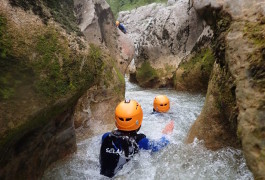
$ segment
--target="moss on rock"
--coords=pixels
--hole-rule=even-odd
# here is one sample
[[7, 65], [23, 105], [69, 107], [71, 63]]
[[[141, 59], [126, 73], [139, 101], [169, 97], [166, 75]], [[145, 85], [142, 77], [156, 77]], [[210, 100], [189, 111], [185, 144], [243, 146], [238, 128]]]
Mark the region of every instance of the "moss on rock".
[[82, 34], [79, 29], [76, 22], [76, 18], [74, 14], [74, 1], [72, 0], [33, 0], [35, 1], [29, 0], [9, 0], [11, 5], [23, 8], [25, 11], [30, 10], [31, 10], [42, 19], [44, 23], [47, 23], [50, 18], [53, 17], [55, 21], [56, 21], [61, 24], [63, 28], [67, 30], [68, 33], [75, 31], [78, 35]]
[[213, 77], [213, 86], [216, 92], [211, 92], [216, 95], [215, 96], [216, 100], [215, 105], [219, 111], [221, 118], [225, 121], [229, 122], [229, 128], [233, 133], [237, 131], [237, 127], [238, 123], [237, 120], [238, 114], [238, 110], [236, 102], [236, 92], [235, 94], [236, 86], [235, 81], [230, 72], [226, 69], [224, 69], [224, 70], [214, 76]]
[[116, 73], [121, 84], [125, 86], [125, 80], [124, 76], [114, 63], [113, 62], [113, 66]]
[[[203, 7], [199, 2], [197, 7], [201, 13], [205, 15], [209, 12], [214, 16], [204, 16], [209, 25], [211, 25], [214, 31], [214, 36], [213, 49], [216, 59], [216, 63], [208, 89], [207, 94], [206, 101], [201, 114], [195, 122], [191, 129], [189, 139], [196, 136], [200, 139], [204, 139], [206, 146], [210, 148], [214, 146], [218, 148], [226, 146], [242, 147], [247, 164], [255, 179], [264, 179], [265, 175], [265, 158], [264, 154], [265, 150], [264, 137], [264, 108], [265, 76], [264, 72], [265, 66], [265, 38], [264, 14], [262, 10], [259, 10], [261, 6], [258, 2], [244, 1], [245, 7], [238, 11], [232, 5], [235, 1], [229, 1], [221, 3], [220, 9], [208, 4], [208, 0], [204, 2], [207, 3]], [[216, 19], [211, 23], [207, 20]]]
[[174, 85], [177, 90], [197, 91], [198, 92], [206, 92], [208, 84], [209, 79], [211, 74], [213, 65], [215, 60], [215, 58], [211, 49], [209, 48], [205, 48], [207, 49], [203, 49], [194, 55], [187, 61], [183, 61], [179, 66], [174, 76]]
[[[2, 38], [1, 49], [1, 72], [0, 85], [1, 83], [0, 92], [0, 99], [8, 99], [17, 93], [19, 89], [18, 86], [27, 82], [26, 84], [33, 84], [35, 92], [50, 98], [59, 97], [66, 94], [71, 91], [76, 90], [83, 86], [90, 86], [94, 81], [94, 76], [99, 73], [96, 71], [102, 71], [102, 64], [100, 54], [100, 49], [92, 45], [91, 44], [90, 53], [85, 54], [79, 53], [75, 50], [68, 47], [70, 44], [64, 35], [63, 37], [53, 26], [50, 27], [44, 27], [28, 40], [27, 37], [18, 37], [21, 39], [11, 40], [14, 42], [8, 44], [8, 40], [12, 38], [18, 30], [18, 29], [10, 31], [6, 28], [2, 28], [1, 32], [5, 32], [5, 37]], [[31, 57], [31, 52], [27, 51], [30, 49], [34, 52], [34, 58]], [[22, 47], [19, 43], [23, 42], [28, 45]]]
[[[67, 101], [64, 101], [65, 97], [75, 97], [75, 101], [78, 98], [76, 94], [80, 95], [91, 86], [98, 83], [104, 72], [104, 67], [103, 56], [100, 48], [92, 44], [84, 49], [74, 48], [73, 44], [77, 44], [76, 39], [70, 39], [66, 34], [62, 33], [62, 29], [52, 25], [47, 26], [38, 24], [34, 25], [24, 25], [19, 27], [8, 18], [5, 14], [0, 14], [0, 52], [1, 56], [0, 63], [0, 110], [1, 116], [0, 120], [1, 128], [1, 136], [0, 141], [3, 142], [15, 133], [11, 132], [21, 128], [23, 130], [27, 123], [32, 124], [32, 119], [34, 114], [41, 114], [42, 109], [47, 109], [47, 107], [53, 107], [58, 102], [62, 101], [69, 105]], [[46, 110], [45, 113], [48, 121], [49, 117], [49, 113], [55, 114]]]
[[[18, 179], [22, 177], [25, 179], [31, 178], [36, 179], [42, 174], [45, 168], [53, 162], [74, 151], [76, 146], [75, 137], [75, 130], [73, 126], [73, 109], [78, 99], [89, 89], [93, 86], [96, 90], [96, 95], [103, 101], [107, 99], [105, 103], [112, 107], [113, 102], [110, 98], [117, 99], [124, 96], [124, 77], [115, 66], [116, 61], [101, 48], [93, 44], [88, 45], [88, 42], [82, 37], [76, 35], [71, 28], [78, 27], [73, 18], [70, 22], [59, 22], [64, 20], [61, 16], [71, 19], [73, 14], [73, 0], [62, 1], [44, 0], [31, 1], [25, 0], [20, 1], [14, 0], [10, 0], [13, 6], [19, 6], [26, 10], [32, 10], [37, 16], [19, 9], [14, 9], [8, 5], [1, 10], [0, 15], [0, 128], [0, 179]], [[56, 19], [55, 14], [59, 17], [56, 21], [62, 24], [59, 24], [53, 21], [52, 16]], [[28, 168], [23, 168], [26, 162]], [[74, 22], [74, 27], [70, 24]], [[102, 105], [98, 102], [98, 106]]]
[[265, 88], [265, 24], [261, 24], [257, 22], [247, 22], [245, 25], [244, 32], [244, 36], [250, 39], [250, 40], [256, 48], [257, 50], [253, 53], [249, 55], [250, 65], [249, 70], [251, 79], [254, 86], [258, 88], [255, 89], [263, 90], [264, 92]]
[[238, 111], [235, 99], [235, 91], [234, 80], [231, 75], [227, 69], [222, 69], [219, 64], [215, 64], [213, 69], [213, 73], [208, 87], [207, 94], [204, 106], [202, 111], [200, 115], [192, 126], [189, 132], [187, 140], [189, 143], [193, 142], [194, 138], [203, 139], [206, 147], [210, 149], [215, 150], [228, 146], [237, 148], [241, 147], [240, 141], [237, 135], [237, 121]]
[[156, 82], [158, 79], [158, 74], [156, 70], [150, 65], [150, 62], [146, 61], [144, 61], [141, 66], [141, 67], [137, 69], [136, 74], [136, 78], [139, 83], [140, 86], [151, 87], [152, 87], [152, 84]]

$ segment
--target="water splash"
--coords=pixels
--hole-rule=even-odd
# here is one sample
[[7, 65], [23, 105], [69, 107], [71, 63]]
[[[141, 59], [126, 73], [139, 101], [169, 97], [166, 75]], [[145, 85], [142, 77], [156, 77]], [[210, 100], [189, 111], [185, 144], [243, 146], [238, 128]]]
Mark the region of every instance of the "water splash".
[[[185, 144], [184, 142], [190, 127], [197, 117], [202, 109], [205, 98], [203, 95], [197, 94], [180, 93], [173, 90], [166, 89], [162, 90], [149, 90], [143, 89], [134, 84], [129, 83], [126, 78], [126, 99], [134, 99], [140, 103], [144, 112], [144, 118], [140, 132], [145, 134], [149, 139], [159, 139], [162, 135], [162, 130], [169, 121], [174, 120], [175, 126], [172, 134], [167, 136], [171, 144], [161, 151], [152, 154], [148, 151], [141, 151], [128, 163], [124, 167], [114, 178], [119, 180], [128, 179], [143, 179], [147, 180], [160, 179], [197, 179], [253, 179], [252, 173], [248, 170], [242, 151], [231, 148], [224, 148], [217, 151], [208, 150], [204, 147], [203, 142], [196, 139], [192, 144]], [[109, 179], [100, 175], [99, 158], [101, 135], [98, 135], [80, 142], [77, 145], [78, 149], [77, 152], [67, 159], [59, 162], [46, 171], [42, 179], [64, 179], [68, 180], [81, 179]], [[169, 97], [171, 104], [171, 108], [169, 112], [164, 114], [151, 114], [153, 107], [153, 98], [159, 94], [165, 94]]]

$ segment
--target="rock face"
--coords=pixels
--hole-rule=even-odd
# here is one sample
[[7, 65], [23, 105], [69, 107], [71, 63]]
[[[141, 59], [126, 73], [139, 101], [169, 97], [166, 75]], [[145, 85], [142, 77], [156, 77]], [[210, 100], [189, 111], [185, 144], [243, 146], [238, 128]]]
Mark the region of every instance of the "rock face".
[[133, 55], [134, 49], [130, 49], [130, 44], [126, 37], [123, 33], [119, 32], [115, 25], [114, 17], [109, 6], [105, 0], [86, 0], [88, 1], [75, 0], [75, 10], [77, 13], [78, 21], [78, 25], [82, 32], [84, 33], [85, 37], [89, 43], [93, 43], [99, 45], [110, 54], [104, 57], [105, 71], [99, 79], [98, 85], [93, 86], [79, 99], [75, 109], [74, 120], [75, 128], [77, 128], [77, 135], [78, 139], [82, 139], [100, 132], [101, 134], [104, 125], [109, 125], [108, 131], [113, 128], [113, 115], [116, 105], [124, 98], [125, 82], [122, 73], [124, 73], [127, 66]]
[[124, 77], [116, 66], [113, 66], [114, 62], [111, 57], [106, 56], [104, 59], [105, 66], [104, 72], [100, 78], [98, 84], [93, 86], [86, 91], [79, 99], [76, 105], [74, 115], [74, 124], [76, 129], [77, 135], [77, 140], [78, 140], [105, 133], [107, 131], [109, 131], [115, 127], [114, 118], [114, 114], [116, 106], [120, 101], [124, 99], [125, 89], [125, 82]]
[[134, 54], [134, 50], [132, 42], [122, 33], [116, 28], [115, 24], [114, 17], [109, 6], [105, 0], [74, 0], [75, 7], [75, 11], [77, 15], [78, 25], [80, 29], [84, 34], [89, 43], [93, 43], [97, 45], [104, 45], [115, 59], [117, 59], [120, 70], [124, 73], [132, 58]]
[[197, 13], [191, 5], [189, 0], [182, 0], [175, 3], [168, 3], [174, 5], [170, 6], [166, 6], [161, 4], [152, 4], [138, 8], [132, 11], [120, 12], [118, 19], [123, 23], [127, 29], [129, 35], [134, 42], [136, 50], [135, 65], [135, 72], [131, 72], [129, 76], [134, 76], [134, 79], [138, 82], [140, 86], [149, 87], [154, 87], [173, 86], [173, 75], [182, 59], [188, 55], [194, 47], [201, 34], [203, 33], [205, 26], [202, 20], [198, 17]]
[[198, 12], [214, 30], [215, 34], [215, 57], [217, 58], [212, 77], [208, 88], [206, 102], [202, 112], [190, 131], [188, 140], [192, 141], [195, 136], [200, 139], [204, 139], [206, 146], [214, 149], [229, 145], [237, 147], [240, 140], [249, 167], [253, 173], [256, 179], [265, 179], [265, 135], [265, 86], [265, 50], [265, 5], [264, 1], [252, 0], [241, 1], [239, 0], [227, 1], [203, 0], [201, 1], [194, 1], [193, 5]]
[[[0, 90], [0, 122], [1, 126], [0, 131], [1, 136], [0, 141], [0, 179], [29, 179], [27, 178], [37, 179], [51, 163], [75, 151], [76, 147], [76, 140], [72, 117], [73, 107], [79, 95], [82, 91], [78, 87], [83, 80], [83, 87], [89, 86], [89, 79], [91, 74], [87, 73], [88, 77], [81, 72], [73, 70], [68, 71], [65, 67], [66, 64], [73, 62], [71, 56], [75, 55], [77, 64], [68, 65], [73, 69], [78, 68], [81, 61], [88, 53], [88, 47], [84, 44], [84, 51], [79, 49], [79, 44], [82, 44], [82, 38], [76, 37], [76, 40], [66, 34], [65, 30], [54, 24], [44, 24], [42, 19], [19, 8], [14, 8], [10, 6], [8, 1], [1, 1], [0, 4], [0, 45], [1, 63], [0, 67], [1, 71]], [[70, 85], [67, 78], [71, 79], [72, 87]], [[79, 76], [81, 79], [75, 79], [74, 76]], [[63, 74], [67, 70], [69, 74]], [[80, 43], [75, 42], [78, 39]], [[71, 46], [76, 48], [68, 48]], [[87, 70], [86, 66], [83, 70]]]
[[118, 45], [119, 51], [120, 49], [120, 54], [121, 60], [118, 61], [120, 68], [121, 66], [122, 71], [124, 74], [128, 72], [129, 68], [128, 68], [134, 58], [135, 54], [135, 50], [134, 45], [132, 41], [127, 34], [123, 34], [119, 29]]
[[23, 136], [19, 140], [14, 142], [14, 140], [9, 142], [5, 146], [5, 151], [1, 150], [1, 166], [0, 175], [1, 179], [29, 179], [27, 178], [38, 179], [42, 174], [44, 169], [48, 167], [52, 163], [59, 159], [63, 158], [67, 155], [74, 152], [76, 149], [76, 145], [75, 130], [73, 124], [72, 117], [73, 109], [66, 109], [64, 112], [50, 120], [50, 122], [41, 127], [27, 132], [23, 132]]
[[177, 91], [184, 91], [195, 92], [206, 93], [210, 77], [215, 59], [212, 49], [208, 46], [206, 44], [205, 48], [204, 46], [198, 47], [199, 48], [182, 61], [177, 69], [173, 79], [174, 81], [174, 86]]
[[[114, 111], [115, 105], [124, 97], [124, 78], [118, 67], [117, 61], [110, 53], [106, 44], [112, 44], [107, 40], [115, 36], [105, 38], [101, 48], [97, 46], [94, 40], [89, 41], [89, 37], [80, 36], [76, 34], [81, 34], [75, 21], [74, 11], [74, 1], [67, 1], [61, 0], [50, 3], [46, 1], [10, 0], [2, 0], [0, 4], [0, 124], [0, 179], [38, 179], [52, 162], [62, 158], [76, 150], [76, 132], [75, 127], [82, 127], [84, 123], [78, 118], [84, 109], [80, 108], [79, 104], [88, 103], [93, 116], [97, 120], [107, 123], [110, 112]], [[105, 18], [104, 14], [95, 11], [95, 15]], [[92, 100], [88, 102], [83, 96], [90, 96]]]
[[[77, 16], [78, 24], [78, 25], [81, 31], [89, 41], [91, 43], [93, 43], [97, 45], [101, 45], [102, 43], [110, 49], [113, 50], [117, 50], [116, 45], [117, 47], [116, 37], [117, 39], [117, 33], [116, 29], [114, 25], [114, 18], [112, 14], [109, 6], [106, 2], [105, 0], [74, 0], [75, 10]], [[116, 51], [115, 54], [119, 54]]]

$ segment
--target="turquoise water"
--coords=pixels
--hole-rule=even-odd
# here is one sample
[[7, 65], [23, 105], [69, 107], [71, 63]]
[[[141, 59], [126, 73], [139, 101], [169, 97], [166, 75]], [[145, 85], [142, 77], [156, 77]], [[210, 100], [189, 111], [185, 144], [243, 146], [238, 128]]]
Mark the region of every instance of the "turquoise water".
[[[199, 114], [203, 106], [205, 98], [203, 95], [197, 94], [182, 93], [167, 89], [153, 90], [149, 90], [143, 89], [131, 83], [126, 78], [126, 99], [133, 99], [137, 101], [141, 104], [144, 114], [144, 118], [140, 132], [145, 134], [149, 139], [159, 139], [162, 135], [161, 131], [168, 122], [173, 120], [175, 125], [173, 133], [167, 136], [171, 143], [167, 147], [160, 151], [152, 154], [148, 151], [141, 151], [129, 162], [123, 168], [113, 179], [141, 179], [148, 180], [159, 179], [172, 180], [178, 179], [182, 180], [191, 179], [221, 179], [253, 179], [252, 173], [248, 170], [242, 151], [231, 148], [226, 148], [216, 151], [207, 150], [204, 146], [202, 141], [195, 140], [193, 144], [185, 144], [184, 141], [191, 126]], [[62, 161], [58, 162], [52, 167], [46, 171], [43, 177], [44, 180], [49, 179], [109, 179], [99, 174], [100, 169], [99, 164], [99, 155], [101, 134], [77, 143], [77, 152], [70, 157]], [[171, 108], [169, 112], [164, 114], [151, 114], [153, 101], [154, 97], [160, 94], [164, 94], [169, 97], [171, 104]]]

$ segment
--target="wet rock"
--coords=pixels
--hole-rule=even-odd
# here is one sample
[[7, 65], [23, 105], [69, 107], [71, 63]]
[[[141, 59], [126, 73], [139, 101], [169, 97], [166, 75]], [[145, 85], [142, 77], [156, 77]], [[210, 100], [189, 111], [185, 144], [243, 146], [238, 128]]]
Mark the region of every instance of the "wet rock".
[[[108, 87], [102, 85], [98, 86], [94, 86], [87, 90], [85, 94], [79, 99], [75, 108], [74, 117], [74, 124], [76, 129], [77, 135], [77, 139], [79, 140], [100, 134], [102, 134], [107, 131], [109, 131], [115, 127], [114, 119], [114, 115], [115, 109], [117, 105], [120, 101], [124, 99], [125, 82], [123, 77], [117, 69], [111, 69], [111, 73], [115, 74], [111, 77], [102, 78], [102, 84], [106, 82], [106, 78], [108, 81]], [[106, 72], [106, 76], [110, 75], [110, 72]]]
[[241, 1], [237, 0], [226, 1], [204, 0], [199, 2], [194, 0], [193, 5], [198, 12], [214, 30], [215, 36], [214, 52], [215, 50], [216, 63], [210, 83], [208, 88], [206, 102], [202, 112], [192, 127], [188, 138], [191, 142], [195, 136], [200, 139], [204, 139], [206, 146], [214, 149], [226, 146], [232, 146], [237, 147], [238, 141], [240, 141], [250, 170], [253, 172], [255, 179], [265, 179], [265, 158], [264, 154], [265, 150], [264, 141], [264, 117], [265, 111], [264, 106], [265, 102], [264, 73], [264, 57], [263, 52], [265, 44], [264, 38], [265, 34], [265, 29], [263, 21], [265, 15], [264, 11], [265, 5], [263, 1]]
[[[103, 30], [99, 35], [102, 41], [96, 41], [97, 37], [90, 41], [88, 36], [82, 36], [79, 31], [71, 30], [71, 27], [77, 27], [73, 9], [73, 1], [54, 1], [55, 10], [50, 8], [45, 1], [32, 1], [2, 0], [0, 4], [0, 108], [0, 179], [39, 179], [46, 168], [54, 162], [65, 157], [76, 150], [76, 131], [74, 126], [75, 114], [79, 110], [74, 108], [81, 97], [92, 87], [96, 87], [97, 92], [93, 92], [94, 100], [90, 106], [95, 118], [108, 116], [115, 106], [117, 101], [124, 97], [124, 78], [119, 69], [115, 56], [110, 56], [111, 48], [116, 46], [113, 37], [107, 34], [110, 30], [116, 31], [116, 27], [107, 19], [112, 16], [104, 5], [99, 7], [99, 3], [107, 4], [103, 1], [98, 1], [93, 4], [95, 16], [99, 17], [95, 26], [104, 26], [90, 29], [91, 33], [96, 30]], [[53, 20], [57, 18], [56, 14], [64, 20], [72, 20], [62, 23]], [[85, 33], [89, 34], [88, 28], [84, 28]], [[36, 13], [32, 8], [40, 8]], [[50, 12], [45, 15], [38, 12]], [[16, 4], [10, 6], [11, 1]], [[101, 108], [108, 106], [112, 108]], [[67, 23], [70, 29], [66, 28]], [[65, 19], [64, 16], [70, 17]]]
[[[26, 178], [38, 179], [42, 174], [45, 169], [52, 163], [62, 158], [76, 150], [76, 145], [75, 130], [73, 126], [72, 115], [72, 110], [68, 109], [59, 116], [51, 121], [45, 125], [37, 129], [33, 129], [27, 132], [24, 131], [22, 135], [17, 139], [15, 141], [11, 141], [3, 147], [1, 147], [1, 153], [4, 149], [9, 148], [1, 156], [0, 160], [1, 164], [0, 175], [1, 179], [9, 179]], [[58, 128], [58, 123], [61, 123], [59, 127]]]
[[[188, 0], [183, 1], [178, 1], [174, 4], [170, 6], [166, 6], [161, 4], [155, 4], [155, 3], [135, 9], [131, 11], [120, 12], [118, 19], [126, 26], [130, 38], [134, 41], [136, 51], [135, 64], [135, 71], [130, 71], [131, 75], [136, 73], [136, 79], [141, 86], [147, 85], [153, 87], [173, 86], [173, 82], [172, 80], [174, 72], [183, 58], [184, 58], [191, 52], [205, 27], [202, 21]], [[145, 62], [148, 62], [152, 68], [156, 71], [156, 76], [152, 78], [147, 74], [148, 79], [138, 79], [139, 75], [143, 73], [138, 71]], [[150, 82], [146, 84], [147, 80]]]
[[181, 91], [186, 91], [195, 92], [206, 93], [208, 87], [208, 83], [212, 72], [213, 65], [215, 61], [215, 58], [213, 53], [210, 47], [206, 47], [204, 48], [200, 47], [198, 50], [187, 57], [187, 60], [185, 59], [181, 62], [174, 76], [174, 86], [176, 90]]
[[233, 90], [236, 81], [232, 78], [230, 73], [225, 69], [221, 68], [219, 64], [215, 64], [213, 69], [213, 73], [210, 80], [207, 92], [206, 100], [203, 109], [201, 113], [194, 124], [191, 129], [188, 136], [188, 142], [193, 142], [194, 138], [203, 139], [206, 147], [215, 150], [219, 149], [223, 147], [228, 146], [237, 148], [241, 148], [240, 142], [237, 136], [236, 129], [237, 131], [237, 121], [238, 111]]
[[[96, 85], [89, 88], [79, 99], [75, 108], [74, 117], [74, 123], [76, 130], [78, 140], [90, 137], [92, 135], [94, 135], [108, 131], [113, 128], [113, 113], [118, 102], [124, 98], [125, 83], [123, 75], [133, 56], [134, 50], [130, 40], [122, 33], [117, 29], [113, 15], [109, 6], [105, 0], [97, 0], [89, 1], [75, 0], [75, 10], [77, 13], [79, 22], [79, 26], [88, 41], [102, 46], [106, 52], [103, 56], [102, 60], [105, 67], [101, 71], [101, 76]], [[105, 128], [102, 127], [106, 124]], [[108, 130], [104, 129], [108, 127]]]

